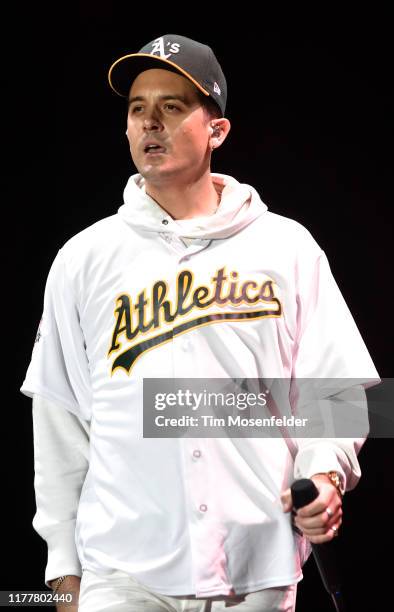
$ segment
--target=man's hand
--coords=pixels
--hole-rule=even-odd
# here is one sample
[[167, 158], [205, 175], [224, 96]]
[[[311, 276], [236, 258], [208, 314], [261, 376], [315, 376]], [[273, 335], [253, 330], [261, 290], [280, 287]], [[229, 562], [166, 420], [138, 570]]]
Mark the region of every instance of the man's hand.
[[[55, 607], [57, 612], [78, 612], [78, 602], [80, 587], [80, 577], [74, 576], [67, 576], [58, 589], [55, 593], [60, 594], [72, 593], [73, 597], [73, 604], [59, 604]], [[50, 587], [54, 588], [56, 581], [56, 579], [50, 582]]]
[[[294, 523], [313, 544], [318, 544], [330, 541], [335, 537], [342, 522], [342, 500], [337, 490], [328, 477], [323, 474], [313, 475], [311, 479], [315, 484], [319, 492], [318, 497], [311, 503], [295, 511]], [[291, 492], [288, 488], [281, 496], [282, 503], [284, 512], [289, 512], [293, 510]]]

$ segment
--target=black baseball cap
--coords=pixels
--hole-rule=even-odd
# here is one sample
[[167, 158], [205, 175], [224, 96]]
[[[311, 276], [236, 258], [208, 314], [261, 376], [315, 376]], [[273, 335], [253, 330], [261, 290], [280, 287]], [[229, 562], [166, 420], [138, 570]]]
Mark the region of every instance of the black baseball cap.
[[158, 68], [170, 70], [186, 77], [204, 94], [211, 97], [218, 106], [223, 116], [225, 111], [227, 96], [227, 83], [221, 67], [212, 50], [209, 46], [179, 35], [167, 34], [153, 40], [141, 48], [139, 52], [122, 56], [113, 63], [109, 69], [108, 78], [111, 88], [120, 96], [127, 97], [132, 83], [139, 73], [152, 68]]

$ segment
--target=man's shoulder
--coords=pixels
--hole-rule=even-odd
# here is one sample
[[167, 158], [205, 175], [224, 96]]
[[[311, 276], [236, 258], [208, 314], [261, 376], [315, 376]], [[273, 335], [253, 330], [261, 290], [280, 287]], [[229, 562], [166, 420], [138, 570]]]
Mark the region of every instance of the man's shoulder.
[[117, 236], [122, 225], [118, 214], [113, 214], [92, 224], [75, 234], [66, 241], [61, 248], [62, 252], [66, 255], [71, 254], [76, 251], [81, 253], [88, 252], [96, 247], [103, 247], [103, 240], [105, 245], [110, 241], [112, 237]]
[[307, 228], [300, 222], [292, 218], [273, 212], [269, 210], [266, 214], [266, 218], [272, 227], [276, 227], [281, 230], [294, 235], [304, 236], [308, 237], [312, 235]]
[[319, 246], [309, 229], [300, 222], [292, 218], [288, 217], [269, 211], [268, 211], [257, 220], [261, 225], [261, 230], [269, 233], [273, 239], [287, 244], [289, 249], [292, 247], [307, 247], [308, 245], [312, 248], [320, 250]]
[[118, 244], [124, 230], [124, 225], [119, 218], [119, 214], [115, 214], [98, 221], [85, 228], [68, 239], [59, 249], [54, 264], [54, 268], [60, 270], [63, 268], [68, 271], [68, 275], [72, 278], [82, 272], [88, 272], [105, 259], [111, 258], [111, 252], [115, 249]]

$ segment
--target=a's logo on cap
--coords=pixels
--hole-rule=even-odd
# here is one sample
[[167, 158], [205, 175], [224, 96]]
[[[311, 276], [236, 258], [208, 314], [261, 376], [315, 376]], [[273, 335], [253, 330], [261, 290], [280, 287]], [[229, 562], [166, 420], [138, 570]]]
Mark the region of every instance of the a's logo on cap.
[[[169, 40], [166, 44], [163, 37], [159, 37], [153, 42], [152, 47], [151, 55], [158, 55], [164, 59], [168, 59], [171, 55], [179, 52], [180, 48], [180, 43], [171, 43]], [[166, 49], [170, 53], [165, 53]]]
[[221, 95], [221, 91], [219, 86], [216, 81], [214, 84], [214, 92], [218, 94], [219, 95]]

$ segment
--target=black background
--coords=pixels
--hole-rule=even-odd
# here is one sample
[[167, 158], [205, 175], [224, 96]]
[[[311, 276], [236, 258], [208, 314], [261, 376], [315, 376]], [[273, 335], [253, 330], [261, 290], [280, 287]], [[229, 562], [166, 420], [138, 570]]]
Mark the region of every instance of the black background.
[[[212, 170], [229, 174], [256, 187], [271, 211], [296, 219], [308, 228], [327, 254], [336, 280], [351, 310], [381, 376], [392, 377], [392, 241], [391, 209], [392, 127], [392, 48], [388, 15], [378, 11], [344, 15], [343, 10], [320, 8], [320, 12], [273, 15], [240, 5], [202, 5], [160, 8], [129, 3], [87, 1], [60, 7], [15, 5], [14, 14], [2, 20], [3, 34], [10, 36], [2, 57], [7, 78], [3, 92], [3, 150], [7, 166], [3, 191], [3, 254], [5, 351], [6, 369], [3, 428], [2, 565], [0, 589], [42, 589], [46, 547], [30, 526], [34, 514], [33, 465], [30, 400], [19, 394], [41, 313], [45, 279], [56, 252], [69, 237], [97, 220], [114, 213], [122, 202], [122, 193], [128, 176], [134, 172], [125, 135], [125, 104], [108, 87], [106, 74], [111, 63], [123, 53], [136, 51], [147, 42], [167, 32], [178, 33], [211, 45], [222, 64], [229, 86], [227, 117], [233, 122], [230, 136], [214, 157]], [[364, 476], [356, 489], [345, 497], [343, 526], [337, 543], [350, 610], [389, 610], [392, 574], [393, 440], [368, 440], [359, 455]], [[311, 559], [304, 568], [305, 579], [299, 586], [297, 611], [333, 610]]]

